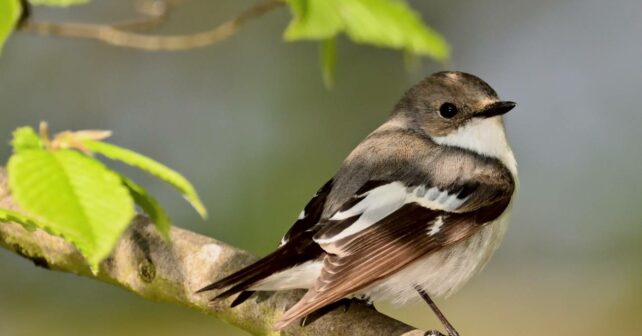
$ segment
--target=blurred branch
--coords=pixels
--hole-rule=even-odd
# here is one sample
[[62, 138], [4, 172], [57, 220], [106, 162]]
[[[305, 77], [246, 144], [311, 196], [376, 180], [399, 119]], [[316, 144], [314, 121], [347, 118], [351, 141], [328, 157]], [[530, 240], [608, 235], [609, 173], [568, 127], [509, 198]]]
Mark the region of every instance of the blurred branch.
[[21, 25], [21, 30], [46, 35], [50, 35], [98, 40], [111, 45], [154, 51], [161, 50], [182, 50], [203, 47], [217, 43], [226, 39], [233, 35], [247, 20], [258, 17], [284, 4], [282, 0], [265, 0], [248, 8], [237, 16], [208, 31], [185, 35], [160, 36], [137, 33], [136, 31], [154, 29], [167, 20], [173, 8], [179, 4], [182, 0], [143, 0], [138, 3], [137, 8], [142, 17], [129, 21], [107, 24], [81, 23], [57, 23], [31, 20], [27, 20]]
[[[199, 288], [255, 260], [250, 254], [219, 241], [185, 230], [173, 227], [171, 231], [171, 243], [166, 243], [146, 217], [138, 216], [117, 245], [111, 256], [102, 263], [98, 274], [93, 274], [79, 252], [69, 242], [39, 230], [28, 231], [18, 224], [10, 223], [0, 224], [0, 245], [32, 261], [38, 266], [48, 269], [77, 274], [119, 286], [144, 298], [174, 303], [201, 311], [233, 324], [253, 334], [272, 334], [271, 326], [286, 309], [294, 304], [302, 295], [303, 291], [293, 291], [257, 294], [249, 300], [234, 308], [229, 308], [230, 300], [208, 304], [211, 295], [193, 293]], [[365, 305], [351, 305], [347, 313], [340, 309], [331, 312], [304, 328], [294, 324], [282, 331], [280, 335], [351, 335], [419, 336], [424, 333], [378, 312]], [[0, 166], [0, 208], [16, 209], [8, 190], [5, 172]]]

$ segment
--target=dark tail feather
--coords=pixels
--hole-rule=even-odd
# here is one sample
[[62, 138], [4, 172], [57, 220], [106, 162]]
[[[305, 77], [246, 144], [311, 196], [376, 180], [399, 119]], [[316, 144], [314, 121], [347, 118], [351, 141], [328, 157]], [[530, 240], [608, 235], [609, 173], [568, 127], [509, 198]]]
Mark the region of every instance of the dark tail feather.
[[[230, 286], [239, 287], [239, 285], [247, 285], [238, 291], [245, 289], [260, 280], [280, 270], [276, 266], [276, 262], [282, 255], [281, 251], [278, 249], [273, 253], [238, 271], [205, 287], [200, 289], [195, 293], [201, 293], [207, 291], [225, 288]], [[223, 298], [235, 293], [231, 293], [222, 297]]]
[[322, 256], [323, 250], [314, 242], [313, 237], [316, 231], [312, 229], [320, 220], [328, 194], [332, 188], [333, 181], [331, 178], [317, 193], [304, 208], [303, 216], [297, 220], [284, 238], [285, 244], [269, 255], [250, 265], [197, 291], [197, 293], [212, 290], [229, 288], [216, 296], [213, 300], [222, 299], [242, 291], [243, 301], [247, 299], [245, 291], [259, 281], [273, 274]]
[[241, 294], [248, 292], [249, 291], [246, 291], [250, 286], [258, 281], [249, 280], [247, 281], [242, 281], [214, 297], [209, 301], [211, 302], [222, 299], [224, 299], [235, 294], [239, 292], [241, 292]]
[[250, 265], [226, 277], [198, 290], [197, 293], [230, 287], [226, 290], [215, 297], [212, 301], [220, 299], [224, 299], [232, 295], [246, 290], [259, 281], [273, 274], [318, 257], [322, 250], [315, 244], [310, 244], [301, 250], [300, 242], [293, 242], [293, 244], [287, 244], [279, 248], [272, 253]]
[[237, 296], [231, 304], [230, 307], [233, 308], [241, 304], [251, 297], [255, 292], [253, 291], [243, 291]]

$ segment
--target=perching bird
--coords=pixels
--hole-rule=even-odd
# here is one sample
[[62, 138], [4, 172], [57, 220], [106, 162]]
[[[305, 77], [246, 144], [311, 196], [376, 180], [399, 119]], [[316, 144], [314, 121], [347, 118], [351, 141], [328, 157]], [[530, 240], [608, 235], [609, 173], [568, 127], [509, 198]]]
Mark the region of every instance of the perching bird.
[[397, 104], [388, 120], [364, 139], [347, 157], [338, 171], [312, 198], [274, 252], [254, 263], [200, 290], [226, 289], [212, 300], [241, 293], [236, 303], [247, 298], [252, 291], [268, 291], [304, 288], [308, 292], [274, 324], [274, 330], [280, 330], [300, 318], [347, 297], [368, 297], [371, 301], [386, 300], [400, 303], [422, 297], [438, 316], [451, 336], [459, 335], [429, 297], [447, 296], [458, 289], [485, 265], [500, 243], [505, 232], [517, 181], [516, 161], [506, 138], [502, 116], [516, 106], [514, 102], [502, 101], [489, 85], [474, 75], [461, 72], [446, 71], [433, 74], [408, 90]]

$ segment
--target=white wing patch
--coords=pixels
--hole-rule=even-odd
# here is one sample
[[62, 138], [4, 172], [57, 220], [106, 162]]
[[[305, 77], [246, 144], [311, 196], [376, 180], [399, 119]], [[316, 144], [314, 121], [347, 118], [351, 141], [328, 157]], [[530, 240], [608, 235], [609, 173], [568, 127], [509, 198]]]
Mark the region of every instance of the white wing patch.
[[402, 182], [394, 182], [377, 187], [357, 197], [366, 197], [349, 209], [335, 213], [329, 220], [344, 220], [356, 216], [360, 216], [353, 224], [337, 234], [331, 237], [315, 240], [320, 244], [328, 244], [357, 233], [371, 226], [400, 208], [405, 204], [412, 203], [416, 203], [424, 207], [434, 210], [440, 210], [453, 212], [465, 202], [467, 198], [461, 199], [457, 198], [457, 194], [451, 194], [447, 191], [434, 187], [428, 189], [423, 185], [412, 187], [406, 187]]
[[316, 240], [318, 244], [323, 244], [332, 242], [354, 234], [372, 225], [401, 207], [404, 203], [407, 196], [407, 191], [405, 186], [399, 182], [393, 182], [373, 189], [362, 195], [356, 197], [365, 196], [365, 198], [348, 210], [338, 212], [331, 217], [330, 220], [342, 220], [356, 216], [360, 216], [358, 220], [338, 234], [327, 239]]
[[441, 210], [453, 212], [465, 202], [466, 198], [462, 199], [457, 198], [457, 193], [451, 194], [446, 190], [441, 190], [435, 186], [426, 191], [424, 185], [410, 189], [408, 194], [404, 203], [410, 203], [414, 202], [424, 207], [435, 210]]
[[440, 232], [441, 229], [444, 224], [443, 217], [444, 216], [438, 216], [435, 220], [430, 227], [429, 231], [428, 229], [428, 234], [429, 236], [433, 236]]

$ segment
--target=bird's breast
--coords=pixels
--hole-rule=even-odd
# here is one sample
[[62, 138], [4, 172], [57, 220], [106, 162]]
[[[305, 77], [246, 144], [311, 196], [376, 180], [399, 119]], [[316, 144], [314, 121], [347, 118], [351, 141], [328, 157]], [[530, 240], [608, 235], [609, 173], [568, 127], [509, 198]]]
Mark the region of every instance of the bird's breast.
[[420, 299], [414, 287], [418, 285], [425, 289], [431, 296], [436, 297], [448, 296], [460, 288], [475, 274], [485, 266], [501, 242], [507, 228], [510, 211], [510, 206], [500, 217], [484, 226], [481, 230], [470, 237], [450, 247], [432, 253], [415, 261], [393, 275], [365, 289], [363, 293], [375, 301], [382, 300], [400, 304], [410, 300]]

